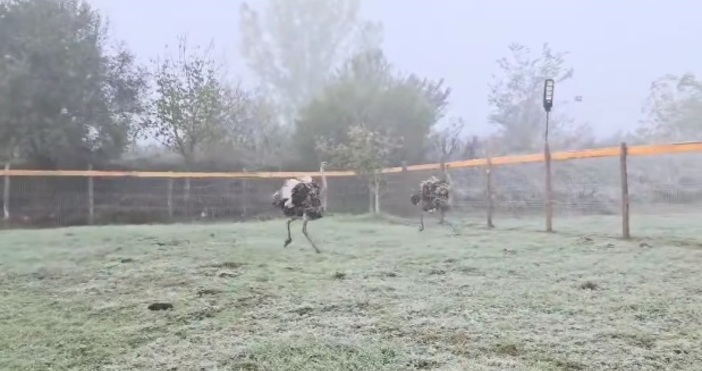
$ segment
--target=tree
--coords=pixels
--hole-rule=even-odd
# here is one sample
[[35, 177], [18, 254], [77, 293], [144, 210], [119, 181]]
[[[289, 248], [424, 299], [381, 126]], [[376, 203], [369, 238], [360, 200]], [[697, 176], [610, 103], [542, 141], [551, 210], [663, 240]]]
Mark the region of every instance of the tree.
[[127, 148], [134, 134], [133, 118], [142, 113], [142, 99], [146, 89], [145, 71], [135, 64], [133, 56], [121, 45], [109, 46], [103, 20], [86, 2], [61, 0], [13, 0], [0, 3], [0, 53], [4, 58], [0, 71], [4, 86], [0, 91], [0, 105], [4, 108], [0, 115], [0, 130], [5, 138], [12, 138], [12, 152], [46, 168], [61, 166], [82, 166], [89, 161], [105, 160], [117, 157]]
[[702, 122], [700, 118], [702, 114], [702, 83], [693, 73], [687, 73], [680, 76], [666, 75], [658, 79], [651, 84], [649, 95], [643, 110], [646, 116], [638, 132], [641, 137], [657, 140], [673, 141], [688, 140], [692, 138], [698, 138], [702, 132]]
[[[469, 144], [463, 137], [463, 133], [465, 126], [463, 119], [459, 118], [454, 120], [447, 126], [441, 129], [434, 129], [430, 136], [430, 141], [432, 145], [432, 150], [437, 154], [443, 176], [450, 184], [454, 184], [452, 178], [446, 166], [446, 164], [454, 154], [464, 151], [463, 155], [475, 150], [474, 145], [476, 142], [477, 138], [473, 136], [473, 141]], [[453, 197], [450, 196], [448, 200], [449, 205], [453, 205]], [[470, 157], [474, 158], [474, 152]]]
[[167, 57], [157, 64], [154, 73], [156, 88], [156, 94], [151, 106], [151, 115], [144, 123], [144, 129], [151, 132], [165, 147], [181, 156], [188, 167], [192, 166], [197, 160], [197, 155], [210, 145], [223, 139], [226, 133], [226, 123], [237, 108], [237, 104], [245, 93], [237, 88], [231, 89], [221, 81], [215, 62], [208, 57], [209, 48], [200, 54], [190, 51], [185, 37], [180, 37], [176, 57]]
[[[17, 85], [16, 79], [25, 77], [27, 64], [23, 61], [19, 63], [9, 58], [0, 59], [0, 91], [6, 94], [0, 93], [0, 161], [4, 166], [4, 171], [9, 171], [12, 163], [18, 156], [21, 141], [24, 136], [24, 130], [14, 118], [8, 114], [13, 108], [14, 103], [10, 97], [10, 89]], [[3, 181], [3, 193], [2, 197], [3, 211], [3, 220], [10, 220], [10, 212], [9, 208], [11, 179], [9, 175], [5, 175]]]
[[[209, 56], [210, 47], [201, 52], [197, 46], [191, 52], [185, 37], [179, 37], [177, 55], [173, 57], [166, 57], [156, 65], [154, 72], [156, 91], [151, 107], [150, 117], [142, 123], [145, 134], [149, 132], [169, 150], [181, 156], [188, 170], [198, 161], [198, 156], [207, 151], [208, 147], [219, 145], [229, 139], [228, 125], [238, 114], [248, 94], [238, 87], [231, 87], [223, 82], [215, 62]], [[184, 198], [187, 214], [191, 213], [190, 194], [190, 179], [185, 177], [184, 188]]]
[[349, 128], [361, 122], [368, 128], [383, 135], [402, 139], [403, 145], [390, 154], [390, 163], [423, 161], [428, 145], [427, 136], [431, 127], [443, 117], [451, 90], [443, 86], [443, 81], [433, 81], [395, 72], [379, 49], [362, 53], [349, 60], [337, 74], [333, 82], [326, 87], [321, 94], [302, 110], [296, 126], [295, 141], [299, 153], [305, 164], [309, 167], [316, 165], [320, 160], [315, 150], [315, 140], [320, 137], [332, 140], [336, 143], [347, 145]]
[[463, 137], [463, 133], [465, 126], [464, 120], [460, 118], [452, 121], [445, 127], [441, 129], [434, 129], [429, 138], [432, 146], [432, 150], [437, 156], [443, 168], [446, 162], [450, 161], [452, 156], [456, 153], [458, 153], [469, 145]]
[[11, 58], [5, 58], [0, 60], [0, 162], [5, 163], [11, 163], [17, 156], [21, 141], [24, 136], [24, 130], [17, 118], [10, 114], [17, 103], [12, 97], [11, 91], [22, 83], [19, 79], [26, 78], [27, 74], [27, 65], [26, 61], [17, 61]]
[[208, 150], [203, 154], [206, 158], [216, 159], [221, 163], [224, 156], [229, 160], [235, 160], [250, 170], [263, 169], [276, 169], [281, 170], [287, 163], [289, 148], [289, 132], [279, 124], [275, 116], [274, 104], [260, 91], [246, 92], [238, 87], [235, 91], [240, 92], [229, 99], [232, 106], [231, 113], [224, 123], [224, 133], [219, 141], [208, 146]]
[[357, 124], [348, 128], [347, 133], [348, 143], [338, 143], [331, 139], [318, 139], [316, 145], [317, 151], [324, 155], [332, 166], [353, 170], [359, 177], [365, 181], [369, 188], [369, 212], [379, 213], [380, 209], [379, 201], [380, 170], [388, 166], [393, 151], [401, 145], [401, 140], [374, 130], [363, 124]]
[[241, 51], [249, 66], [264, 85], [275, 96], [277, 105], [281, 106], [286, 119], [289, 123], [298, 109], [309, 102], [325, 85], [330, 75], [340, 63], [360, 50], [379, 47], [382, 41], [382, 26], [377, 23], [361, 21], [359, 15], [361, 0], [268, 0], [263, 11], [260, 13], [244, 2], [240, 9]]
[[[488, 101], [493, 110], [489, 117], [489, 121], [500, 128], [503, 145], [511, 152], [528, 152], [538, 150], [543, 142], [545, 116], [542, 105], [543, 84], [545, 79], [550, 78], [554, 79], [557, 85], [572, 78], [574, 70], [566, 65], [567, 52], [554, 52], [548, 44], [543, 44], [539, 55], [535, 55], [530, 48], [519, 44], [510, 44], [509, 55], [498, 60], [499, 72], [493, 76]], [[551, 116], [549, 131], [555, 147], [570, 145], [579, 138], [592, 136], [589, 126], [575, 124], [562, 107], [567, 106], [563, 100], [555, 104]]]

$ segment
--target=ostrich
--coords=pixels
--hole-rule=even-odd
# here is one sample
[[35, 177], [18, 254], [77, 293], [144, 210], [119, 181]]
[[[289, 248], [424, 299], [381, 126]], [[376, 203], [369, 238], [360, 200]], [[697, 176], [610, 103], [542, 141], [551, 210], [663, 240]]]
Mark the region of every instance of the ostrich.
[[314, 242], [307, 233], [307, 222], [322, 218], [325, 210], [324, 203], [327, 185], [324, 173], [325, 162], [322, 162], [320, 169], [322, 176], [322, 186], [313, 180], [311, 176], [307, 176], [297, 179], [287, 179], [282, 187], [273, 194], [273, 205], [281, 209], [284, 215], [289, 218], [287, 222], [287, 238], [284, 243], [284, 247], [287, 247], [292, 241], [290, 226], [292, 222], [301, 218], [303, 221], [302, 232], [317, 253], [321, 253]]
[[433, 213], [434, 210], [438, 210], [440, 214], [439, 221], [442, 225], [444, 222], [444, 214], [449, 208], [449, 203], [450, 185], [448, 181], [444, 180], [440, 180], [433, 176], [431, 178], [421, 182], [419, 186], [419, 192], [411, 195], [411, 200], [412, 204], [416, 205], [420, 204], [421, 209], [420, 218], [420, 232], [424, 230], [424, 224], [423, 220], [424, 212]]

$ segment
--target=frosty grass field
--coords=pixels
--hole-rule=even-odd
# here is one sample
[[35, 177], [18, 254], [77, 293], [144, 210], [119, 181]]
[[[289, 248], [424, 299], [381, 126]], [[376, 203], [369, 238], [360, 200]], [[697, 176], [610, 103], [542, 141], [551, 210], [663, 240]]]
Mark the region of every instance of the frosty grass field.
[[[702, 256], [700, 223], [690, 216], [636, 218], [633, 231], [640, 236], [629, 242], [617, 239], [618, 218], [556, 219], [557, 234], [538, 232], [543, 223], [501, 222], [495, 230], [486, 230], [478, 220], [441, 227], [432, 219], [421, 234], [414, 225], [370, 217], [334, 216], [310, 223], [310, 231], [323, 253], [315, 254], [294, 223], [292, 246], [283, 250], [284, 221], [196, 225], [82, 227], [47, 230], [0, 230], [0, 370], [398, 370], [421, 369], [458, 370], [699, 370], [702, 364]], [[153, 302], [172, 302], [173, 310], [151, 311], [146, 308]]]

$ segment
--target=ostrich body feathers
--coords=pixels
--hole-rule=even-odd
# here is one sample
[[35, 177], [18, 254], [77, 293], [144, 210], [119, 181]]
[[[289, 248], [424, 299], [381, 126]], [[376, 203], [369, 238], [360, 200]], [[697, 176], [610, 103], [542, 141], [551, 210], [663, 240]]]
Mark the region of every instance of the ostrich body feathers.
[[321, 201], [320, 194], [320, 187], [310, 176], [299, 179], [287, 179], [279, 191], [275, 192], [273, 196], [273, 205], [281, 209], [286, 217], [301, 217], [306, 214], [309, 220], [313, 220], [321, 218], [324, 212]]
[[432, 212], [437, 209], [445, 211], [449, 209], [449, 204], [450, 184], [445, 180], [441, 180], [433, 176], [431, 178], [421, 182], [419, 186], [419, 193], [413, 194], [411, 197], [412, 204], [416, 205], [420, 204], [423, 211], [428, 212]]
[[326, 191], [326, 180], [324, 176], [323, 170], [326, 163], [322, 162], [320, 169], [322, 176], [322, 187], [309, 176], [305, 176], [295, 179], [287, 179], [281, 188], [273, 194], [273, 205], [282, 210], [284, 215], [288, 217], [287, 226], [287, 238], [284, 243], [283, 247], [287, 247], [292, 241], [290, 226], [295, 220], [302, 219], [302, 232], [317, 254], [321, 252], [310, 237], [307, 230], [308, 222], [318, 219], [323, 217], [324, 208], [321, 197], [323, 191]]

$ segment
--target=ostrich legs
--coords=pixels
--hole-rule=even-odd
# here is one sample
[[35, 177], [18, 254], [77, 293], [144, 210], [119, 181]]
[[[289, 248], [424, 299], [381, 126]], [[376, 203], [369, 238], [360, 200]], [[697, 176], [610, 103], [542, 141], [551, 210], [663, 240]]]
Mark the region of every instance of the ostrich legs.
[[[309, 222], [323, 217], [326, 208], [327, 198], [327, 181], [324, 173], [326, 162], [320, 163], [320, 173], [322, 180], [321, 188], [309, 175], [300, 180], [294, 179], [288, 180], [281, 191], [278, 192], [278, 199], [282, 200], [282, 194], [289, 194], [285, 201], [279, 201], [278, 205], [282, 208], [285, 215], [289, 216], [286, 226], [287, 232], [287, 238], [284, 242], [284, 248], [288, 246], [292, 241], [291, 230], [290, 226], [296, 220], [302, 218], [303, 222], [302, 229], [302, 233], [318, 254], [320, 251], [308, 233], [307, 228]], [[288, 189], [288, 192], [283, 192], [284, 189]]]

